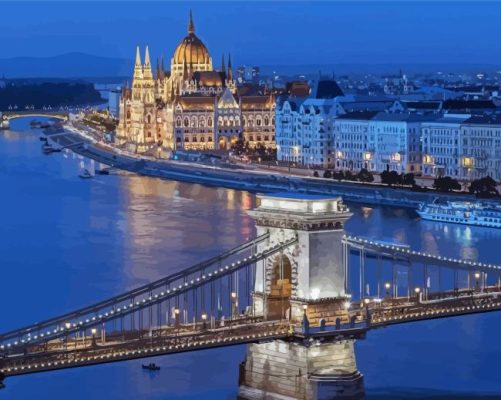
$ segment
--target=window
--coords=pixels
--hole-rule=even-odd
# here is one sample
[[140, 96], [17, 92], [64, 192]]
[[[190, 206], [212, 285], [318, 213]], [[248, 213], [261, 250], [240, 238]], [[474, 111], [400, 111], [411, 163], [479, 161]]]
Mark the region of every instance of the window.
[[189, 127], [189, 121], [188, 117], [185, 117], [184, 120], [184, 125], [185, 127]]
[[182, 126], [182, 122], [180, 117], [177, 117], [176, 122], [176, 127], [180, 127]]
[[208, 117], [207, 121], [207, 125], [208, 127], [212, 127], [213, 123], [212, 117]]

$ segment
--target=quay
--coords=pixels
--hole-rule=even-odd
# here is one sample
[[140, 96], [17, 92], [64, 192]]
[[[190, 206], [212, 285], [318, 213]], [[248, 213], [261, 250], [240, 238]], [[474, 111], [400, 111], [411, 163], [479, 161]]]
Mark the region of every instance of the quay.
[[43, 132], [55, 143], [63, 147], [67, 147], [76, 153], [112, 167], [142, 175], [178, 181], [259, 193], [285, 192], [339, 196], [349, 203], [358, 203], [368, 205], [383, 205], [416, 209], [424, 202], [431, 202], [437, 197], [447, 200], [474, 200], [474, 196], [449, 194], [413, 192], [409, 190], [396, 189], [377, 186], [373, 187], [354, 183], [329, 181], [317, 178], [289, 175], [270, 170], [250, 170], [238, 165], [218, 166], [205, 165], [200, 163], [184, 162], [169, 160], [161, 160], [144, 156], [140, 157], [120, 151], [108, 145], [101, 144], [80, 133], [75, 129], [70, 130], [56, 131], [47, 130]]

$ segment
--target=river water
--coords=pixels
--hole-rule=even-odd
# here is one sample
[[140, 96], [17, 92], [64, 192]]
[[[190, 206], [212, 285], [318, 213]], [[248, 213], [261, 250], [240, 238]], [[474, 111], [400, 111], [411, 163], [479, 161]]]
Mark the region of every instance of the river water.
[[[40, 150], [39, 132], [29, 131], [29, 120], [12, 121], [11, 131], [0, 131], [0, 332], [15, 328], [94, 302], [171, 273], [238, 244], [255, 235], [253, 222], [245, 213], [256, 204], [254, 196], [248, 193], [128, 175], [100, 176], [90, 180], [79, 179], [77, 175], [81, 161], [76, 155], [57, 153], [46, 157]], [[417, 394], [420, 398], [431, 390], [447, 393], [491, 392], [501, 394], [501, 382], [498, 375], [498, 362], [501, 358], [501, 343], [498, 338], [501, 325], [501, 314], [494, 313], [397, 326], [369, 333], [367, 338], [356, 345], [358, 366], [364, 376], [369, 398], [388, 398], [390, 393], [399, 398]], [[16, 400], [35, 399], [232, 399], [236, 398], [238, 366], [244, 355], [245, 347], [229, 348], [162, 357], [153, 360], [163, 368], [154, 376], [141, 370], [141, 360], [6, 379], [7, 389], [0, 391], [0, 398]], [[411, 244], [414, 249], [485, 262], [500, 263], [501, 231], [421, 221], [411, 210], [353, 206], [354, 215], [345, 228], [351, 234], [395, 239]]]

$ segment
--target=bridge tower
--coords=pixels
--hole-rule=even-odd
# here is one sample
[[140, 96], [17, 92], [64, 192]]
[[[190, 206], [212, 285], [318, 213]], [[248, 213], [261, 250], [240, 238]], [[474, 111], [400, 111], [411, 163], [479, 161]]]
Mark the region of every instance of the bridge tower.
[[312, 195], [285, 194], [258, 195], [259, 206], [248, 213], [256, 220], [258, 236], [269, 231], [269, 240], [258, 245], [257, 252], [272, 244], [281, 242], [295, 236], [297, 242], [276, 255], [257, 264], [253, 301], [253, 312], [267, 320], [288, 319], [295, 321], [304, 321], [305, 340], [296, 342], [274, 341], [270, 343], [248, 345], [246, 361], [241, 364], [239, 399], [306, 399], [361, 398], [364, 392], [362, 376], [357, 369], [354, 350], [354, 339], [317, 341], [307, 337], [307, 331], [324, 323], [348, 322], [348, 314], [344, 307], [347, 300], [346, 287], [347, 274], [342, 242], [345, 223], [352, 215], [340, 198]]

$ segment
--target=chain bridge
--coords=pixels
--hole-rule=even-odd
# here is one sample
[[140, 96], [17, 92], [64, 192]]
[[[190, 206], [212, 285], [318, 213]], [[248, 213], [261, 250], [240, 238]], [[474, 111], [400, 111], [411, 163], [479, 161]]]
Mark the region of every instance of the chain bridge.
[[311, 195], [276, 194], [259, 196], [259, 206], [249, 212], [258, 225], [256, 238], [212, 258], [148, 284], [80, 309], [11, 331], [0, 334], [0, 383], [14, 376], [235, 345], [248, 344], [245, 360], [240, 364], [239, 397], [243, 399], [273, 398], [294, 399], [325, 399], [364, 396], [363, 375], [357, 370], [354, 342], [363, 338], [372, 330], [397, 324], [501, 310], [501, 266], [450, 258], [416, 251], [406, 245], [346, 235], [343, 226], [352, 214], [339, 198]]

